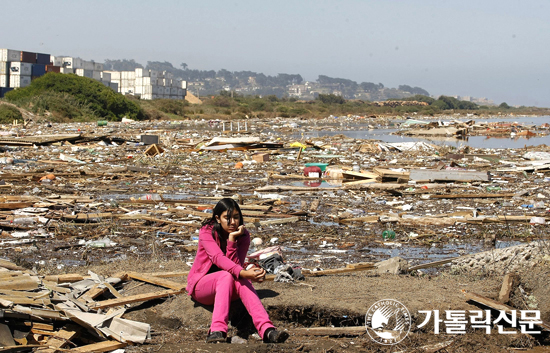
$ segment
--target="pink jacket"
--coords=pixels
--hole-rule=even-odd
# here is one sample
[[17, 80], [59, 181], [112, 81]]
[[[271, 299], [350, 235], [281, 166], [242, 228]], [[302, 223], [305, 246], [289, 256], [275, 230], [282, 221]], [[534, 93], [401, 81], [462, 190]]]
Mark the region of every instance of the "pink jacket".
[[197, 254], [187, 279], [188, 284], [186, 288], [188, 295], [193, 295], [196, 283], [207, 274], [212, 264], [216, 265], [220, 270], [226, 271], [233, 275], [235, 279], [239, 279], [239, 274], [243, 267], [250, 243], [250, 234], [246, 229], [244, 234], [238, 238], [236, 242], [227, 241], [226, 254], [223, 253], [220, 247], [220, 242], [219, 237], [216, 233], [216, 239], [212, 238], [212, 225], [207, 225], [200, 228]]

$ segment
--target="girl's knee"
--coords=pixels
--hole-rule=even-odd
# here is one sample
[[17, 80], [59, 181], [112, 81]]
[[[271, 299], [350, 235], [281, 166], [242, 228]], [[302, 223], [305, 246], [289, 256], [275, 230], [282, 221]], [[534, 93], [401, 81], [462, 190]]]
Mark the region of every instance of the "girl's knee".
[[220, 286], [229, 287], [233, 289], [235, 281], [235, 280], [232, 275], [228, 272], [224, 271], [220, 271], [217, 281], [217, 286]]

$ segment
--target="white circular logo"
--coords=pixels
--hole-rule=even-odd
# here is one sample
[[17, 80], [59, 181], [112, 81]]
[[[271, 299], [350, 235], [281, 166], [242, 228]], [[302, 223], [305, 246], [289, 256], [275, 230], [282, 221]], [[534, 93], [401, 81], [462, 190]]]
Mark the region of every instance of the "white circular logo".
[[409, 311], [403, 304], [396, 300], [390, 299], [376, 301], [368, 310], [365, 319], [365, 323], [367, 332], [373, 341], [385, 345], [393, 345], [402, 341], [409, 333], [411, 325], [411, 317]]

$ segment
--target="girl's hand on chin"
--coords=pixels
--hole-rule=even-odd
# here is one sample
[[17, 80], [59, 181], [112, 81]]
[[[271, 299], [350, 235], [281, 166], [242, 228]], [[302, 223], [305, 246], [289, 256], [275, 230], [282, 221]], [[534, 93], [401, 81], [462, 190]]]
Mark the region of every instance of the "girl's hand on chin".
[[236, 241], [236, 239], [240, 237], [240, 236], [244, 234], [245, 229], [244, 225], [242, 225], [238, 227], [237, 231], [231, 232], [229, 235], [229, 240], [232, 241]]

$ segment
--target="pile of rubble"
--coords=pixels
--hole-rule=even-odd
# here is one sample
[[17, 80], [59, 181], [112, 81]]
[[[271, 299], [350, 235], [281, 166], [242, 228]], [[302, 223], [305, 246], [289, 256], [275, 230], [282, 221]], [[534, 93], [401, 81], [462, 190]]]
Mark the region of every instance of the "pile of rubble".
[[[125, 273], [106, 279], [92, 272], [86, 277], [75, 274], [69, 274], [53, 276], [40, 276], [5, 260], [0, 260], [0, 344], [5, 352], [21, 352], [34, 350], [38, 352], [56, 352], [66, 349], [72, 352], [102, 352], [111, 351], [133, 344], [141, 344], [151, 337], [151, 328], [149, 324], [122, 318], [130, 304], [176, 295], [183, 293], [184, 285], [158, 276], [170, 277], [183, 275], [171, 273], [145, 274]], [[127, 286], [132, 280], [145, 282], [159, 286], [164, 289], [155, 292], [132, 295], [126, 294], [132, 289]], [[115, 289], [123, 285], [123, 289]]]

